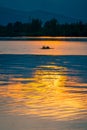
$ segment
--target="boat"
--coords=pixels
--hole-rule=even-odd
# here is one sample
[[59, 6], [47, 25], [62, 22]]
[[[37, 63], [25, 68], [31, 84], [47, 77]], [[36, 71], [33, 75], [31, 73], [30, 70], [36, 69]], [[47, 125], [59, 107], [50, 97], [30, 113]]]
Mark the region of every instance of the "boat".
[[48, 46], [42, 46], [41, 50], [42, 49], [53, 49]]

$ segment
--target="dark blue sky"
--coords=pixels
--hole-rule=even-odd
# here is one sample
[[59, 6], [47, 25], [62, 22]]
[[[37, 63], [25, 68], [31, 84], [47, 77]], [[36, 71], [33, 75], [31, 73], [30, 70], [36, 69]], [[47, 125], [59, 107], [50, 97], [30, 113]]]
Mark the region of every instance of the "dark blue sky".
[[19, 10], [26, 10], [30, 11], [35, 10], [46, 10], [51, 12], [55, 12], [59, 14], [61, 14], [72, 17], [83, 19], [87, 19], [87, 0], [1, 0], [0, 3], [1, 7], [2, 6], [13, 8]]

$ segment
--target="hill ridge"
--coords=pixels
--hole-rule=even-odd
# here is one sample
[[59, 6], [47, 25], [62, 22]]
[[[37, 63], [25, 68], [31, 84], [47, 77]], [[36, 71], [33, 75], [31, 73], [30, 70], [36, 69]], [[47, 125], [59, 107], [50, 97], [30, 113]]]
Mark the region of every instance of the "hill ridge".
[[1, 21], [0, 19], [0, 24], [8, 24], [10, 22], [14, 23], [14, 22], [18, 21], [27, 23], [27, 21], [28, 23], [31, 19], [36, 18], [40, 19], [44, 22], [53, 18], [56, 18], [59, 22], [60, 23], [71, 23], [79, 21], [79, 20], [76, 19], [68, 16], [62, 15], [64, 14], [59, 14], [52, 12], [51, 12], [44, 10], [38, 10], [28, 11], [24, 11], [13, 9], [6, 7], [0, 7], [0, 17]]

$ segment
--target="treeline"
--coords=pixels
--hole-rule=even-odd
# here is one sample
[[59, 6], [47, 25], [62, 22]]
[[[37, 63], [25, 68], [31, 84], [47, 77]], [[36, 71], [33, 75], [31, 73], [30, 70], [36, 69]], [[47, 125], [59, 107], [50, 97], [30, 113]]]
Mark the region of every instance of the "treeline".
[[47, 21], [43, 24], [41, 20], [37, 19], [32, 19], [32, 21], [28, 23], [23, 23], [16, 21], [18, 22], [13, 23], [9, 23], [9, 24], [4, 26], [0, 25], [0, 36], [2, 37], [6, 36], [4, 37], [8, 36], [12, 37], [13, 36], [85, 36], [83, 37], [87, 36], [87, 23], [85, 24], [84, 24], [81, 22], [74, 23], [70, 24], [68, 23], [64, 24], [60, 24], [56, 19], [52, 19], [48, 21]]

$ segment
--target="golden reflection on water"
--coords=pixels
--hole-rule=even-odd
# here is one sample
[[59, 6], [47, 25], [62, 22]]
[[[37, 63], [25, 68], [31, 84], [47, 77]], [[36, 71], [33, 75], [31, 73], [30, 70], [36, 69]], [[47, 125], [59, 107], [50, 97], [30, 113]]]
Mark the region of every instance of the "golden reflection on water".
[[[46, 41], [40, 40], [42, 41], [0, 41], [0, 54], [31, 54], [46, 55], [87, 55], [87, 42], [85, 42], [79, 41], [79, 42], [71, 40], [72, 41], [55, 41], [57, 40], [53, 41]], [[49, 46], [51, 48], [53, 49], [40, 49], [44, 46]]]
[[[0, 94], [2, 98], [5, 102], [2, 106], [4, 113], [6, 112], [9, 114], [30, 115], [34, 115], [39, 116], [43, 118], [48, 118], [58, 120], [66, 120], [71, 119], [82, 118], [85, 116], [87, 108], [87, 96], [85, 93], [84, 96], [81, 92], [83, 91], [84, 93], [85, 89], [79, 88], [79, 92], [78, 93], [78, 88], [74, 88], [71, 86], [79, 85], [79, 84], [76, 79], [71, 82], [71, 81], [70, 77], [65, 75], [65, 74], [68, 70], [66, 68], [53, 65], [49, 66], [45, 65], [47, 66], [39, 66], [37, 70], [33, 72], [33, 78], [11, 78], [8, 80], [14, 82], [5, 86], [0, 86]], [[26, 81], [26, 83], [23, 83], [23, 81]], [[57, 71], [57, 70], [61, 70], [62, 71]], [[84, 85], [87, 86], [87, 84]]]

